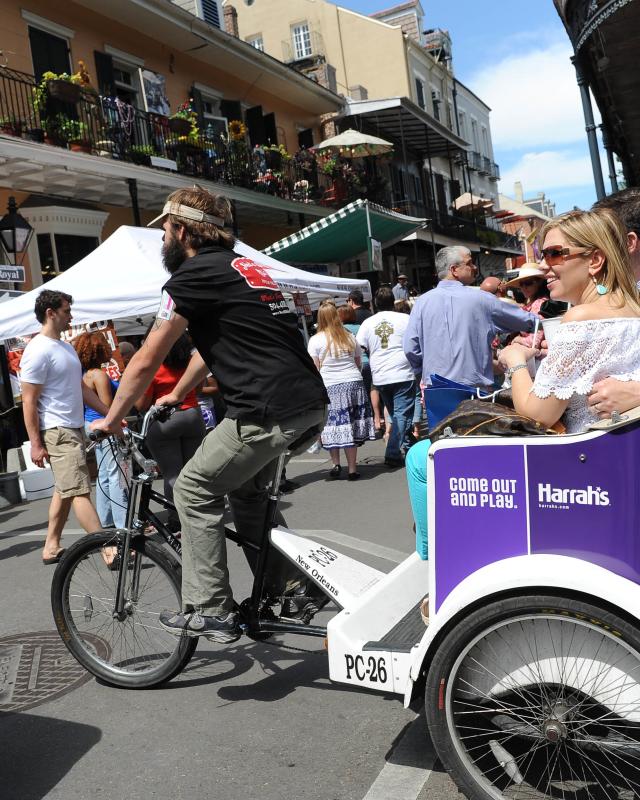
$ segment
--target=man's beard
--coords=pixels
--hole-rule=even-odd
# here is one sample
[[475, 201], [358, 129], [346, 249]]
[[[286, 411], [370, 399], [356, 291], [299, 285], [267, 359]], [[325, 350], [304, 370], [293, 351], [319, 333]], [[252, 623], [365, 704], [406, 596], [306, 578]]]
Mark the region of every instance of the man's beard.
[[164, 268], [171, 274], [175, 273], [181, 265], [187, 258], [187, 254], [184, 245], [177, 239], [173, 238], [168, 242], [164, 242], [162, 249], [162, 256]]

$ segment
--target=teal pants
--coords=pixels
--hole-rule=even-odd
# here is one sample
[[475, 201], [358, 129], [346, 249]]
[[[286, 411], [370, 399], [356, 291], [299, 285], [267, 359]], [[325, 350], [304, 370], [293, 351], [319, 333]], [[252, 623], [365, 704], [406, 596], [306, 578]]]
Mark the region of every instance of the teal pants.
[[405, 460], [405, 464], [410, 501], [415, 523], [416, 539], [416, 550], [423, 560], [428, 559], [427, 497], [427, 457], [431, 442], [427, 439], [418, 442], [411, 447], [407, 453]]

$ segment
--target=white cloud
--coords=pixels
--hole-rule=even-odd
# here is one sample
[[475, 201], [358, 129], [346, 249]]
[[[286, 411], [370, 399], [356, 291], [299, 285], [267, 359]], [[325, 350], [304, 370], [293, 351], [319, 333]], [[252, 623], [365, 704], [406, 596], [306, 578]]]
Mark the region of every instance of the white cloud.
[[580, 97], [574, 68], [570, 61], [571, 49], [567, 41], [555, 41], [544, 48], [509, 56], [479, 71], [469, 82], [470, 88], [491, 107], [491, 126], [493, 143], [497, 149], [508, 150], [566, 144], [584, 140], [585, 134]]
[[507, 169], [502, 171], [500, 184], [502, 193], [509, 196], [513, 196], [513, 186], [516, 181], [521, 181], [528, 197], [534, 192], [543, 191], [547, 193], [555, 189], [569, 189], [575, 187], [593, 186], [593, 175], [589, 155], [578, 155], [566, 150], [561, 151], [549, 150], [549, 151], [525, 153], [517, 162]]

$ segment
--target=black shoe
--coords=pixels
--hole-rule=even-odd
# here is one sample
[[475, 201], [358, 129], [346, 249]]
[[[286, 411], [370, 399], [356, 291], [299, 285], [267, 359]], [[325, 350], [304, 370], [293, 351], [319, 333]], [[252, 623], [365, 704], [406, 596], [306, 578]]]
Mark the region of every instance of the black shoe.
[[328, 475], [329, 479], [335, 479], [339, 477], [341, 473], [342, 469], [341, 465], [336, 465], [329, 471]]
[[330, 601], [326, 594], [310, 581], [306, 581], [283, 599], [280, 615], [289, 619], [299, 620], [308, 624], [312, 617], [322, 609]]
[[355, 481], [359, 479], [361, 477], [359, 472], [356, 471], [352, 473], [348, 473], [347, 478], [348, 481]]
[[384, 461], [384, 465], [395, 468], [404, 466], [404, 460], [400, 458], [395, 458], [385, 457]]
[[175, 635], [185, 635], [191, 637], [198, 637], [202, 636], [212, 641], [223, 643], [230, 643], [240, 639], [241, 631], [238, 624], [238, 618], [236, 612], [230, 612], [225, 616], [205, 616], [195, 612], [177, 612], [165, 610], [160, 613], [159, 621], [162, 628]]
[[282, 493], [288, 493], [292, 492], [296, 489], [300, 488], [301, 484], [293, 480], [285, 479], [280, 483], [279, 490]]

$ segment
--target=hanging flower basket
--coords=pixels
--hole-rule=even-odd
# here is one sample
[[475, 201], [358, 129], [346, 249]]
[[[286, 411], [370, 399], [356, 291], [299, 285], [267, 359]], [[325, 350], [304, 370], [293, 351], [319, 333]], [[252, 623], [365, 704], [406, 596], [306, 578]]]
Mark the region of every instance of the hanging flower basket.
[[81, 94], [81, 86], [66, 80], [57, 79], [48, 81], [47, 86], [47, 91], [52, 98], [68, 103], [75, 104], [80, 100]]
[[168, 125], [171, 132], [180, 136], [187, 136], [191, 131], [191, 120], [183, 117], [174, 117], [168, 119]]

